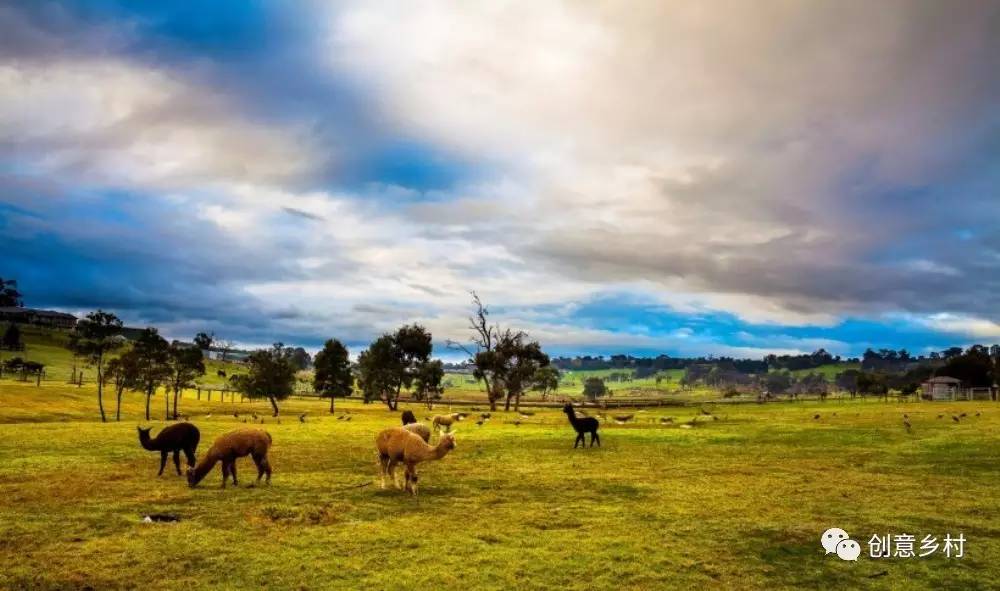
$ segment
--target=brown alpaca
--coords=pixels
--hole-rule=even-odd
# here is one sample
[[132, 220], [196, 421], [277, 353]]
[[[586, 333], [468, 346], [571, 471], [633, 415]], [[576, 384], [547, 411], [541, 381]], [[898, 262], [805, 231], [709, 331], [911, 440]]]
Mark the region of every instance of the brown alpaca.
[[257, 484], [266, 474], [266, 482], [270, 485], [271, 471], [267, 456], [272, 440], [270, 434], [265, 431], [256, 429], [241, 429], [224, 434], [218, 437], [203, 459], [199, 462], [197, 466], [188, 470], [187, 475], [189, 486], [194, 487], [213, 469], [216, 463], [222, 461], [222, 488], [225, 488], [227, 479], [231, 473], [234, 486], [238, 486], [236, 467], [236, 459], [250, 454], [258, 470]]
[[196, 458], [195, 453], [200, 440], [200, 433], [197, 427], [189, 423], [176, 423], [168, 426], [161, 430], [155, 438], [150, 437], [151, 428], [145, 428], [137, 427], [140, 444], [145, 449], [151, 451], [161, 451], [161, 461], [158, 476], [162, 475], [166, 464], [168, 455], [172, 452], [177, 474], [181, 475], [179, 455], [183, 450], [189, 467], [194, 467]]
[[455, 437], [451, 433], [443, 435], [436, 446], [427, 445], [419, 436], [399, 427], [394, 427], [382, 431], [376, 437], [376, 444], [379, 455], [381, 482], [382, 488], [385, 488], [385, 478], [387, 474], [398, 489], [399, 485], [394, 472], [396, 465], [401, 462], [405, 464], [405, 490], [413, 495], [417, 495], [417, 486], [418, 476], [416, 470], [416, 465], [421, 462], [438, 460], [442, 458], [455, 448]]

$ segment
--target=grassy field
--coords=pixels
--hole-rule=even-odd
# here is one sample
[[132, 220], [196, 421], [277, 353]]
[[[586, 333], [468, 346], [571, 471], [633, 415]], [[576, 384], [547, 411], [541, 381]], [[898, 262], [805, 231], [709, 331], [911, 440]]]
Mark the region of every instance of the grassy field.
[[[602, 448], [572, 450], [573, 434], [561, 413], [546, 410], [526, 419], [497, 412], [483, 427], [461, 422], [457, 449], [445, 459], [421, 467], [421, 495], [415, 498], [375, 486], [374, 433], [398, 422], [398, 415], [376, 405], [338, 404], [338, 416], [327, 415], [323, 401], [287, 401], [279, 424], [268, 416], [265, 428], [274, 436], [272, 486], [253, 488], [251, 462], [240, 461], [241, 487], [221, 490], [218, 468], [195, 490], [174, 474], [156, 478], [157, 456], [138, 447], [136, 432], [142, 405], [139, 395], [128, 395], [123, 423], [97, 423], [94, 390], [57, 385], [37, 387], [0, 380], [0, 527], [0, 589], [220, 589], [243, 588], [304, 589], [515, 589], [672, 588], [773, 589], [990, 589], [1000, 581], [1000, 406], [994, 403], [923, 403], [839, 402], [717, 406], [714, 420], [704, 416], [689, 429], [678, 426], [696, 417], [697, 407], [638, 412], [634, 424], [602, 424]], [[967, 540], [964, 559], [928, 558], [845, 561], [823, 554], [818, 536], [831, 526], [843, 527], [865, 546], [873, 533], [964, 534]], [[185, 399], [182, 406], [202, 431], [202, 454], [217, 435], [239, 426], [250, 411], [266, 412], [266, 403], [211, 403]], [[180, 523], [144, 524], [140, 517], [149, 512], [176, 512]], [[910, 415], [912, 433], [902, 426], [902, 413]], [[967, 413], [957, 424], [950, 415]]]

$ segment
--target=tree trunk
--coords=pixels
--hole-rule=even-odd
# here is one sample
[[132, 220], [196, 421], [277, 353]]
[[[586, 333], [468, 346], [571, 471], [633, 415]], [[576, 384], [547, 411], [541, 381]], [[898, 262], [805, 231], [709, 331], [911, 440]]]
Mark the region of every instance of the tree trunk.
[[519, 407], [521, 394], [517, 393], [515, 397], [515, 411], [519, 413]]
[[173, 419], [177, 421], [178, 413], [178, 403], [179, 393], [180, 389], [175, 386], [174, 390], [173, 407]]
[[165, 411], [164, 421], [170, 421], [170, 401], [169, 390], [167, 386], [164, 386]]
[[122, 387], [116, 386], [116, 422], [120, 422], [120, 412], [121, 404], [123, 389]]
[[269, 396], [269, 399], [273, 409], [273, 416], [276, 417], [278, 416], [279, 412], [278, 406], [276, 400], [273, 396]]
[[331, 395], [330, 400], [331, 400], [330, 409], [330, 414], [335, 414], [335, 397]]
[[99, 358], [97, 365], [97, 375], [98, 379], [97, 381], [98, 399], [101, 418], [102, 423], [106, 422], [106, 418], [103, 403], [103, 380], [101, 362]]
[[504, 412], [509, 412], [510, 408], [511, 396], [510, 397], [509, 395], [505, 397], [505, 401]]
[[146, 392], [145, 418], [146, 422], [150, 420], [150, 414], [151, 398], [153, 394], [152, 388], [147, 387]]

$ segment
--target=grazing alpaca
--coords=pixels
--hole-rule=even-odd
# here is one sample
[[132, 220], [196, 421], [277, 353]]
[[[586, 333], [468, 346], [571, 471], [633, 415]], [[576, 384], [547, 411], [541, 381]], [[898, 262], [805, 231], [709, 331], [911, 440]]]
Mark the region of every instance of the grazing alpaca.
[[402, 427], [412, 433], [416, 434], [421, 437], [424, 441], [429, 443], [431, 436], [431, 430], [424, 423], [408, 423]]
[[238, 486], [236, 467], [236, 459], [250, 454], [258, 470], [257, 484], [266, 474], [266, 481], [270, 485], [271, 471], [267, 456], [272, 440], [270, 434], [265, 431], [256, 429], [241, 429], [224, 434], [218, 437], [203, 459], [199, 462], [197, 466], [188, 470], [187, 475], [189, 486], [194, 487], [213, 469], [216, 463], [222, 461], [222, 488], [225, 488], [227, 479], [231, 473], [234, 486]]
[[384, 430], [376, 436], [376, 446], [379, 454], [381, 485], [385, 489], [385, 479], [388, 474], [397, 488], [399, 484], [395, 476], [395, 466], [401, 462], [405, 464], [405, 490], [413, 495], [417, 495], [417, 486], [418, 476], [416, 472], [416, 465], [421, 462], [441, 459], [455, 448], [455, 436], [450, 433], [443, 435], [436, 446], [429, 445], [418, 436], [403, 428], [396, 427]]
[[404, 410], [401, 416], [402, 423], [404, 426], [409, 424], [416, 423], [417, 420], [414, 414], [411, 410]]
[[581, 442], [586, 446], [585, 436], [586, 432], [591, 434], [591, 440], [590, 445], [592, 448], [595, 442], [600, 446], [600, 441], [598, 433], [599, 424], [598, 420], [592, 417], [586, 417], [578, 418], [575, 413], [573, 406], [568, 403], [564, 406], [563, 411], [567, 416], [571, 424], [578, 434], [574, 446], [574, 450]]
[[437, 431], [443, 427], [445, 432], [450, 432], [452, 425], [466, 417], [466, 413], [454, 413], [452, 414], [435, 416], [432, 420], [432, 424], [435, 431]]
[[161, 451], [161, 461], [158, 476], [162, 476], [169, 452], [173, 454], [173, 459], [178, 475], [181, 475], [179, 453], [183, 450], [189, 467], [193, 467], [195, 463], [195, 453], [200, 440], [200, 433], [197, 427], [189, 423], [177, 423], [166, 427], [154, 438], [150, 438], [151, 427], [145, 429], [137, 426], [140, 443], [144, 449], [151, 451]]

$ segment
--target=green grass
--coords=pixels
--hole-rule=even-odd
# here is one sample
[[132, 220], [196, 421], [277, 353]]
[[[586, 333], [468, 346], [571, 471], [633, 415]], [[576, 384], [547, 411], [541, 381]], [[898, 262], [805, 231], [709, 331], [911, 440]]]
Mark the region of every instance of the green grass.
[[[601, 426], [603, 448], [572, 450], [573, 435], [560, 412], [545, 410], [516, 426], [516, 416], [499, 413], [481, 428], [468, 421], [459, 425], [457, 450], [443, 460], [421, 467], [421, 494], [416, 499], [371, 485], [375, 475], [374, 433], [399, 421], [382, 406], [338, 402], [338, 416], [348, 411], [351, 422], [327, 415], [323, 401], [286, 401], [280, 425], [268, 416], [265, 428], [274, 436], [272, 487], [250, 488], [252, 464], [240, 461], [241, 488], [220, 490], [218, 468], [195, 490], [174, 474], [156, 478], [157, 458], [138, 446], [135, 429], [143, 405], [140, 396], [129, 394], [122, 423], [97, 423], [94, 390], [53, 384], [41, 388], [0, 380], [0, 549], [4, 556], [0, 589], [232, 589], [440, 589], [611, 589], [711, 588], [734, 589], [988, 589], [1000, 579], [1000, 497], [1000, 405], [993, 403], [920, 403], [842, 402], [717, 406], [719, 420], [701, 419], [692, 429], [675, 426], [695, 417], [696, 407], [636, 411], [637, 423]], [[966, 557], [847, 562], [822, 555], [819, 533], [831, 526], [843, 527], [865, 545], [871, 533], [966, 534]], [[239, 426], [250, 411], [265, 413], [266, 403], [200, 402], [187, 397], [181, 407], [202, 430], [202, 454], [217, 435]], [[177, 524], [142, 524], [143, 513], [173, 511], [183, 518]], [[903, 412], [910, 415], [912, 434], [900, 424]], [[957, 424], [947, 415], [963, 412], [969, 415]], [[657, 422], [664, 415], [674, 416], [674, 426]], [[162, 394], [152, 408], [162, 414]]]

